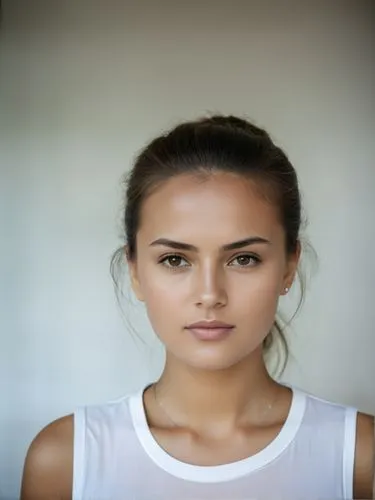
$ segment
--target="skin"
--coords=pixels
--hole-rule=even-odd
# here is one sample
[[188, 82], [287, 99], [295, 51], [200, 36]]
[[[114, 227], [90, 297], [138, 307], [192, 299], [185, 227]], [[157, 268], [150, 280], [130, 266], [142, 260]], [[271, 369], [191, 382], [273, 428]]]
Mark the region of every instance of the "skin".
[[[216, 465], [242, 459], [259, 451], [272, 441], [280, 431], [290, 409], [291, 393], [288, 389], [276, 383], [268, 374], [263, 360], [262, 343], [273, 323], [279, 299], [293, 282], [299, 258], [299, 246], [294, 255], [285, 255], [285, 234], [276, 209], [262, 198], [251, 182], [231, 174], [215, 174], [204, 180], [186, 176], [176, 177], [165, 183], [146, 199], [142, 208], [141, 221], [137, 237], [137, 256], [128, 262], [134, 291], [139, 300], [144, 301], [152, 326], [166, 348], [166, 365], [155, 389], [149, 388], [144, 395], [144, 402], [150, 428], [159, 444], [175, 458], [196, 465]], [[41, 431], [31, 444], [25, 463], [21, 496], [22, 500], [70, 499], [72, 486], [73, 422], [71, 415], [54, 422]], [[354, 498], [372, 498], [374, 470], [374, 418], [360, 413], [358, 417], [355, 463]], [[185, 327], [190, 324], [205, 319], [214, 319], [234, 325], [233, 332], [222, 341], [207, 342], [196, 339]], [[223, 250], [224, 246], [251, 237], [260, 237], [268, 242], [249, 244], [238, 249]], [[193, 245], [196, 249], [172, 248], [170, 243], [156, 244], [161, 238]]]

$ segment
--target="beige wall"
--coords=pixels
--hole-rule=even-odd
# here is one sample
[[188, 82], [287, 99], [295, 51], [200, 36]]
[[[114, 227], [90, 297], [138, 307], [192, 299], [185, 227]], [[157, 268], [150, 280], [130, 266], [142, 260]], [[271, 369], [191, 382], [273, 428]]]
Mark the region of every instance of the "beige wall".
[[[325, 397], [375, 412], [375, 354], [374, 259], [375, 233], [374, 106], [373, 9], [371, 1], [303, 1], [264, 0], [205, 2], [148, 1], [32, 1], [9, 0], [5, 2], [0, 49], [1, 233], [0, 402], [0, 492], [7, 497], [17, 496], [21, 467], [30, 438], [46, 423], [82, 403], [105, 401], [135, 388], [157, 373], [162, 359], [161, 349], [147, 351], [135, 344], [117, 308], [108, 271], [110, 254], [118, 244], [121, 197], [119, 180], [137, 150], [158, 131], [182, 119], [213, 111], [245, 114], [270, 130], [276, 140], [286, 148], [299, 173], [310, 223], [307, 233], [319, 256], [320, 268], [310, 284], [307, 300], [290, 337], [295, 358], [286, 377], [294, 383]], [[153, 338], [143, 310], [135, 305], [124, 307], [132, 325], [149, 339]]]

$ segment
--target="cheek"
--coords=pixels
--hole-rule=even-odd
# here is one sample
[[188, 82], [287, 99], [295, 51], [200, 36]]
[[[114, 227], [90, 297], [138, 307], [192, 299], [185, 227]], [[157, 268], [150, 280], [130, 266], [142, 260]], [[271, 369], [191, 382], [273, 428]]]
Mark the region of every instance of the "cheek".
[[282, 283], [282, 270], [277, 266], [267, 266], [260, 268], [251, 275], [246, 276], [234, 277], [228, 290], [228, 296], [236, 316], [253, 325], [258, 324], [263, 324], [267, 327], [273, 323], [277, 309]]
[[156, 301], [167, 303], [165, 302], [173, 301], [174, 297], [178, 297], [185, 291], [186, 293], [187, 288], [186, 277], [171, 274], [157, 266], [153, 265], [145, 267], [143, 271], [139, 274], [141, 287], [143, 293], [146, 299], [152, 302]]
[[236, 301], [232, 296], [232, 309], [236, 318], [237, 318], [240, 323], [241, 321], [250, 325], [268, 325], [273, 323], [277, 309], [278, 303], [278, 295], [271, 288], [261, 289], [246, 290], [241, 294], [239, 289], [237, 293]]
[[165, 271], [151, 265], [149, 268], [145, 267], [143, 271], [139, 274], [141, 288], [148, 314], [151, 320], [160, 323], [160, 322], [169, 323], [173, 317], [181, 308], [181, 306], [185, 301], [189, 288], [184, 280], [176, 276], [165, 275]]
[[230, 288], [233, 294], [255, 298], [262, 298], [263, 297], [268, 300], [276, 300], [280, 293], [283, 280], [284, 268], [277, 262], [269, 262], [269, 263], [261, 265], [247, 273], [242, 273], [234, 274], [229, 278]]

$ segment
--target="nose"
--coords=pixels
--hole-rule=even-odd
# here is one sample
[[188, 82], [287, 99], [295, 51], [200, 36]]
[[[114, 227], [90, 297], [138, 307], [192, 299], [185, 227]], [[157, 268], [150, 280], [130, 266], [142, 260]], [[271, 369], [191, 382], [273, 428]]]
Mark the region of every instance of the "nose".
[[226, 305], [228, 301], [227, 293], [225, 285], [225, 279], [223, 271], [213, 264], [207, 263], [200, 269], [196, 271], [196, 279], [195, 302], [196, 306], [207, 309], [215, 309], [220, 308]]

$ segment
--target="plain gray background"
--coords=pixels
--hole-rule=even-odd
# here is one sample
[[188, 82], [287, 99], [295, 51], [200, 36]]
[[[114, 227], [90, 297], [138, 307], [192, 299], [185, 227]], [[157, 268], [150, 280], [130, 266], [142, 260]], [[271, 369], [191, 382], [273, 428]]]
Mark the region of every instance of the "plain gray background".
[[[119, 244], [122, 197], [120, 179], [141, 146], [158, 133], [182, 119], [194, 118], [208, 111], [245, 115], [270, 131], [276, 141], [286, 149], [299, 174], [309, 224], [306, 234], [319, 254], [319, 268], [310, 282], [305, 304], [289, 335], [294, 356], [285, 377], [292, 382], [325, 398], [375, 413], [374, 252], [375, 239], [374, 100], [374, 3], [370, 1], [321, 0], [143, 1], [32, 1], [5, 0], [0, 42], [1, 259], [0, 374], [0, 498], [17, 498], [24, 455], [32, 438], [47, 422], [73, 410], [77, 405], [107, 401], [135, 389], [158, 374], [164, 354], [153, 336], [144, 311], [128, 293], [125, 279], [124, 320], [117, 305], [108, 269], [111, 254]], [[149, 346], [134, 342], [128, 321]]]

